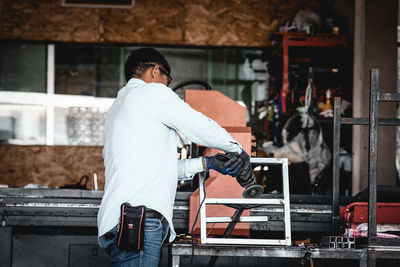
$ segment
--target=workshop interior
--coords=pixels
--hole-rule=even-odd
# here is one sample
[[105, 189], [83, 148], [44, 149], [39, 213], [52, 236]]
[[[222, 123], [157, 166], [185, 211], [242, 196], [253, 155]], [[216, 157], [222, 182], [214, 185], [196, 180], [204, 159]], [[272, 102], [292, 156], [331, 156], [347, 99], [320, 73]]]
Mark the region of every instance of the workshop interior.
[[[20, 1], [2, 0], [0, 7], [0, 266], [111, 266], [110, 257], [97, 243], [97, 215], [105, 185], [104, 162], [102, 157], [104, 120], [120, 89], [125, 85], [124, 64], [130, 53], [137, 48], [152, 47], [163, 54], [171, 67], [173, 80], [169, 87], [191, 107], [217, 122], [248, 152], [253, 172], [252, 182], [244, 187], [230, 176], [211, 171], [208, 175], [196, 174], [193, 179], [178, 182], [173, 214], [176, 239], [163, 245], [160, 266], [400, 266], [400, 117], [399, 2], [395, 0], [321, 0], [275, 1], [269, 0], [235, 1], [185, 0], [166, 1], [120, 0], [78, 0]], [[182, 160], [213, 155], [222, 151], [200, 146], [178, 132], [177, 157]]]

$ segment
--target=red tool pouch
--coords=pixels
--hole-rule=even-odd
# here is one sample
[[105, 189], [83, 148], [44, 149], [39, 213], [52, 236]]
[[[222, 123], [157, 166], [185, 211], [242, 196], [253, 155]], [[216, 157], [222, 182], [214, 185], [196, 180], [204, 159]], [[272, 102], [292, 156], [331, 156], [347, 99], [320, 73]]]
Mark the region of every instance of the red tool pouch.
[[143, 246], [144, 234], [145, 221], [146, 213], [146, 206], [132, 206], [128, 203], [123, 203], [121, 206], [121, 212], [120, 221], [118, 227], [118, 234], [117, 247], [122, 250], [126, 250], [134, 252], [137, 252], [141, 250]]

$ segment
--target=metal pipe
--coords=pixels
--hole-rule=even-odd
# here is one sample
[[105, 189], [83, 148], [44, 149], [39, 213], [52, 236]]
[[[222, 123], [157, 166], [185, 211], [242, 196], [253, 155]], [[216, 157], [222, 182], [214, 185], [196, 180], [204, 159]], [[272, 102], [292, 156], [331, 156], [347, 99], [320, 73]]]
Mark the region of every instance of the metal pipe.
[[333, 168], [332, 191], [332, 234], [336, 235], [340, 233], [338, 228], [340, 215], [339, 212], [339, 195], [340, 191], [339, 185], [340, 181], [339, 177], [340, 167], [340, 128], [341, 118], [340, 111], [341, 99], [338, 97], [334, 97], [334, 109], [333, 132]]
[[377, 157], [378, 123], [378, 101], [379, 79], [379, 69], [371, 69], [370, 94], [370, 103], [369, 122], [370, 120], [369, 129], [369, 155], [368, 153], [369, 171], [368, 179], [369, 185], [369, 195], [368, 218], [368, 244], [370, 245], [376, 243], [377, 226], [376, 213], [377, 193]]

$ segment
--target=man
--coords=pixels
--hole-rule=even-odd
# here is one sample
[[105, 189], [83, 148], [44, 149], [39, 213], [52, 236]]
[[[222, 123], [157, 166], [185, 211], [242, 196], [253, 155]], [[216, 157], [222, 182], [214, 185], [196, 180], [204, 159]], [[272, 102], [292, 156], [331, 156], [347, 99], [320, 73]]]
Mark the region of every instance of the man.
[[[168, 86], [171, 81], [170, 67], [164, 57], [153, 48], [142, 48], [132, 52], [125, 63], [125, 75], [128, 83], [118, 92], [118, 96], [108, 112], [104, 127], [104, 145], [103, 154], [105, 169], [105, 190], [98, 216], [99, 240], [100, 246], [111, 252], [113, 266], [158, 266], [161, 246], [170, 229], [169, 241], [173, 241], [176, 235], [172, 223], [173, 208], [178, 179], [192, 179], [195, 174], [212, 168], [224, 174], [230, 174], [241, 180], [249, 179], [249, 158], [238, 142], [214, 121], [196, 111], [178, 97]], [[140, 252], [126, 251], [117, 247], [118, 225], [121, 213], [121, 203], [128, 203], [132, 206], [144, 205], [147, 209], [144, 230], [144, 244]], [[222, 150], [231, 154], [220, 154], [214, 157], [178, 160], [176, 137], [178, 131], [197, 144]]]

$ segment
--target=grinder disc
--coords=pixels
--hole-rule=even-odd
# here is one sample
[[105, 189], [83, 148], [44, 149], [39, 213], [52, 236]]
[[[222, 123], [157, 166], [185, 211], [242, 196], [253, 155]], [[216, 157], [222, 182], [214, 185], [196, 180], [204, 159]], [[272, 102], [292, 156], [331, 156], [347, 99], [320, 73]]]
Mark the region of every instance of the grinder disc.
[[252, 184], [245, 188], [244, 192], [243, 190], [242, 196], [245, 198], [256, 198], [260, 196], [263, 192], [264, 190], [263, 186], [256, 184]]

